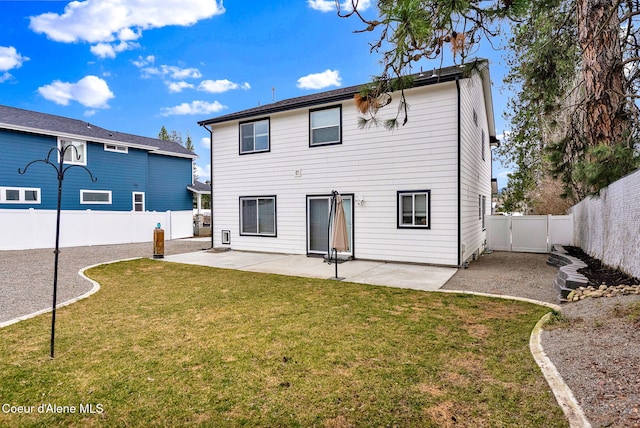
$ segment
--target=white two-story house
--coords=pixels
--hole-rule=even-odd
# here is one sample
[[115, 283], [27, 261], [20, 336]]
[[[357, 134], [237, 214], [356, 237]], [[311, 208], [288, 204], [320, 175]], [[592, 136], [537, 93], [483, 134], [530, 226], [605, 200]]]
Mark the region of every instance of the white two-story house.
[[[329, 214], [332, 190], [342, 194], [347, 218], [350, 248], [343, 256], [362, 259], [458, 266], [483, 252], [486, 244], [485, 217], [491, 211], [491, 146], [496, 140], [488, 63], [483, 61], [473, 72], [465, 73], [458, 65], [416, 77], [413, 87], [404, 91], [409, 108], [407, 124], [390, 131], [382, 126], [359, 127], [360, 111], [356, 108], [354, 97], [360, 90], [359, 85], [276, 102], [198, 122], [211, 132], [213, 245], [238, 250], [326, 256], [329, 245]], [[400, 96], [394, 92], [391, 104], [377, 111], [379, 121], [395, 116]]]

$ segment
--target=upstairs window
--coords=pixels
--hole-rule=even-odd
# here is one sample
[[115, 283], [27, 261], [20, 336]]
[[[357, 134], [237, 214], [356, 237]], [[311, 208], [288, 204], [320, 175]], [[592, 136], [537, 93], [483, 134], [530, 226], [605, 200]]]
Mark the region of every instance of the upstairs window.
[[422, 191], [402, 191], [398, 192], [398, 228], [419, 228], [430, 229], [430, 190]]
[[341, 106], [336, 107], [332, 107], [310, 111], [310, 146], [316, 146], [336, 144], [341, 144]]
[[262, 152], [267, 152], [270, 150], [269, 123], [270, 125], [269, 119], [264, 119], [262, 120], [240, 124], [240, 154], [246, 154]]
[[85, 141], [80, 141], [66, 140], [62, 139], [59, 143], [59, 148], [64, 151], [64, 164], [87, 165], [87, 145]]
[[104, 144], [104, 150], [106, 151], [122, 153], [128, 153], [128, 148], [129, 147], [120, 145], [112, 144]]

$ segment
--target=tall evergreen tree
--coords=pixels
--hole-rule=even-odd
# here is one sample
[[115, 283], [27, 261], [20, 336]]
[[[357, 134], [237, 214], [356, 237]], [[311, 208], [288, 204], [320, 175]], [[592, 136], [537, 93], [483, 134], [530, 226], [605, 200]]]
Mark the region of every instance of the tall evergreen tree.
[[[398, 115], [384, 125], [392, 127], [408, 122], [408, 110], [402, 90], [412, 83], [406, 76], [421, 59], [443, 59], [449, 44], [455, 62], [466, 63], [482, 39], [491, 43], [506, 24], [513, 24], [516, 34], [511, 40], [515, 54], [525, 58], [514, 63], [512, 83], [523, 84], [518, 98], [514, 98], [510, 105], [521, 110], [511, 112], [516, 128], [514, 152], [502, 151], [524, 165], [533, 160], [534, 174], [521, 170], [519, 176], [524, 189], [540, 178], [538, 167], [546, 166], [565, 183], [567, 193], [579, 197], [594, 192], [637, 166], [638, 110], [635, 101], [638, 97], [640, 28], [637, 21], [640, 14], [640, 3], [632, 1], [606, 0], [492, 0], [483, 2], [423, 0], [377, 0], [378, 18], [371, 19], [358, 9], [358, 0], [352, 0], [352, 10], [337, 10], [340, 17], [358, 17], [366, 26], [360, 31], [376, 33], [377, 37], [371, 45], [371, 51], [382, 55], [382, 73], [360, 93], [359, 108], [370, 115], [362, 124], [374, 122], [377, 111], [390, 102], [390, 92], [400, 90]], [[549, 157], [542, 155], [547, 148]]]

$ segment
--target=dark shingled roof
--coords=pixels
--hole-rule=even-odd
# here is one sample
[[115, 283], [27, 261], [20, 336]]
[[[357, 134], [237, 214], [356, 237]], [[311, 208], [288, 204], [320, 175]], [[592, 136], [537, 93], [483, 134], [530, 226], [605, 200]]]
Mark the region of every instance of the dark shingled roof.
[[196, 193], [209, 194], [211, 193], [211, 185], [199, 181], [195, 181], [194, 184], [187, 186], [187, 188], [191, 191]]
[[[291, 110], [299, 108], [304, 108], [316, 105], [346, 100], [352, 98], [355, 94], [359, 93], [363, 85], [355, 85], [324, 92], [293, 98], [287, 99], [229, 114], [198, 122], [200, 126], [226, 122]], [[429, 85], [450, 81], [462, 76], [463, 68], [457, 65], [436, 70], [414, 75], [414, 87]]]
[[58, 136], [76, 136], [88, 141], [137, 146], [154, 152], [185, 157], [196, 157], [196, 155], [178, 143], [174, 142], [108, 130], [85, 121], [6, 106], [0, 104], [0, 128]]

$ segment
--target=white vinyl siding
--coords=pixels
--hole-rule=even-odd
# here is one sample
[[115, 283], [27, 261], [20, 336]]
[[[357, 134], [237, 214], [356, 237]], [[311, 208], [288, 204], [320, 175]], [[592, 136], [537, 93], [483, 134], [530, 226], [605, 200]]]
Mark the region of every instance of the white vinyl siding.
[[[491, 200], [491, 166], [488, 139], [489, 131], [481, 80], [478, 75], [474, 75], [470, 78], [460, 81], [461, 97], [461, 211], [461, 243], [464, 250], [461, 254], [462, 262], [470, 260], [474, 254], [483, 252], [486, 245], [486, 233], [484, 219], [486, 212], [491, 210], [486, 206]], [[474, 121], [474, 112], [477, 113]]]
[[[309, 146], [309, 108], [270, 115], [270, 152], [268, 156], [238, 156], [238, 121], [213, 125], [214, 139], [213, 180], [216, 184], [213, 197], [213, 221], [214, 245], [221, 245], [221, 230], [230, 230], [233, 249], [298, 254], [306, 254], [306, 195], [327, 195], [333, 190], [354, 195], [353, 231], [354, 235], [353, 249], [355, 258], [437, 264], [456, 266], [458, 261], [457, 218], [457, 95], [454, 81], [407, 91], [407, 101], [411, 107], [408, 124], [391, 132], [382, 127], [358, 128], [359, 113], [350, 99], [342, 102], [342, 143], [318, 149]], [[277, 205], [278, 226], [277, 239], [266, 240], [255, 236], [241, 234], [238, 210], [238, 198], [245, 195], [269, 195], [278, 194]], [[431, 203], [431, 222], [429, 230], [398, 228], [397, 191], [429, 188]], [[380, 110], [379, 119], [383, 120], [395, 115], [398, 97], [394, 97], [395, 102]]]

